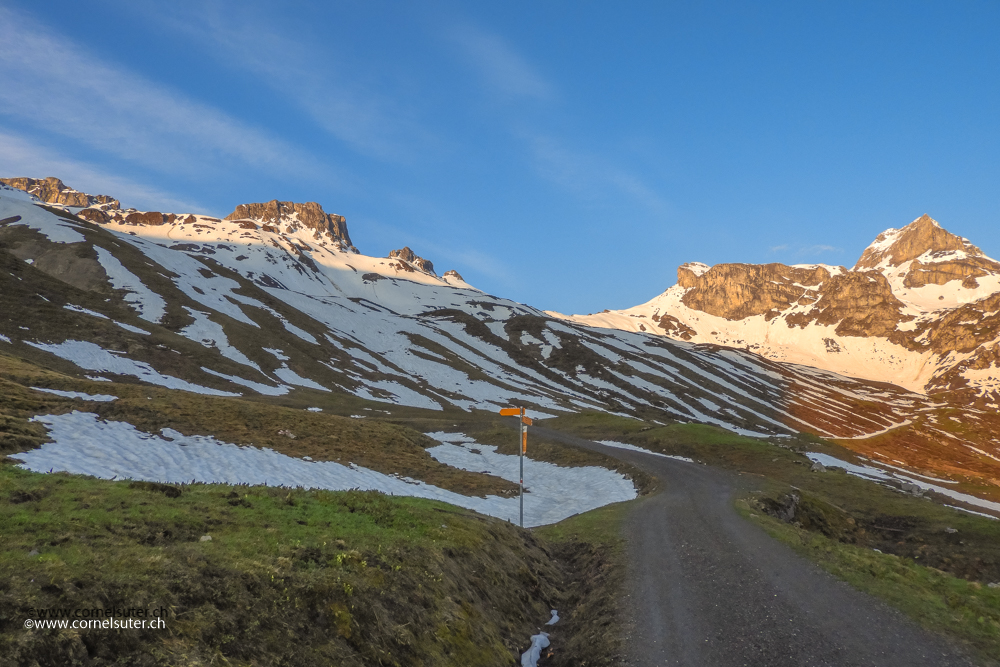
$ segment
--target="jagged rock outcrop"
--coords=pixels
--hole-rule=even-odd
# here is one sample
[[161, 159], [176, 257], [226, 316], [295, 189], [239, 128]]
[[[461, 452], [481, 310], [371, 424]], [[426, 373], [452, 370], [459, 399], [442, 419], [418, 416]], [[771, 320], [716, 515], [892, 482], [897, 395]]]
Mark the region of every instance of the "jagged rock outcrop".
[[794, 322], [795, 316], [787, 317], [789, 325], [804, 326], [807, 322], [805, 318], [814, 319], [819, 325], [837, 325], [835, 332], [842, 336], [887, 336], [895, 331], [899, 322], [914, 318], [903, 314], [905, 306], [893, 293], [890, 283], [882, 273], [875, 271], [847, 272], [832, 276], [820, 285], [818, 291], [819, 299], [811, 310], [803, 314], [800, 320]]
[[388, 258], [398, 260], [399, 264], [399, 268], [405, 271], [412, 271], [417, 270], [432, 275], [436, 275], [432, 262], [418, 256], [407, 246], [399, 250], [393, 250], [389, 252]]
[[[740, 320], [762, 314], [768, 321], [798, 306], [811, 306], [786, 314], [787, 325], [803, 327], [813, 322], [823, 325], [836, 325], [838, 335], [861, 336], [884, 336], [895, 330], [898, 322], [902, 321], [905, 305], [894, 296], [891, 285], [884, 275], [877, 271], [856, 272], [837, 267], [833, 271], [823, 266], [790, 266], [774, 263], [765, 265], [739, 264], [719, 264], [698, 275], [683, 265], [678, 271], [678, 286], [687, 289], [681, 300], [689, 308], [731, 320]], [[662, 329], [671, 333], [684, 331], [680, 321], [664, 313], [657, 320]]]
[[903, 283], [906, 288], [919, 288], [929, 284], [944, 285], [952, 281], [958, 280], [962, 281], [962, 286], [968, 289], [974, 289], [980, 285], [976, 279], [990, 275], [1000, 273], [1000, 264], [986, 257], [967, 257], [960, 259], [924, 263], [918, 260], [912, 261]]
[[[694, 329], [680, 321], [677, 317], [666, 313], [662, 314], [653, 314], [651, 317], [652, 321], [667, 335], [671, 337], [687, 341], [691, 340], [697, 333]], [[645, 326], [640, 324], [640, 331], [646, 331]]]
[[320, 204], [313, 202], [300, 203], [272, 200], [264, 203], [241, 204], [229, 215], [224, 219], [235, 221], [255, 221], [269, 226], [290, 225], [300, 224], [305, 227], [314, 230], [317, 234], [328, 233], [356, 252], [350, 239], [345, 216], [326, 213]]
[[985, 298], [947, 311], [939, 318], [930, 321], [915, 331], [915, 338], [923, 338], [932, 351], [941, 354], [955, 352], [962, 354], [974, 353], [983, 347], [1000, 340], [1000, 292]]
[[774, 263], [765, 265], [739, 264], [719, 264], [700, 274], [683, 264], [678, 270], [678, 285], [689, 290], [683, 297], [684, 304], [691, 308], [731, 320], [735, 320], [785, 309], [805, 298], [810, 304], [816, 300], [807, 288], [817, 286], [830, 278], [830, 271], [821, 266], [803, 268]]
[[119, 201], [107, 195], [91, 195], [78, 191], [67, 186], [58, 178], [50, 177], [42, 179], [36, 179], [24, 177], [15, 177], [13, 178], [0, 178], [0, 182], [34, 195], [44, 202], [49, 203], [75, 207], [96, 207], [107, 210], [116, 210], [120, 208]]
[[448, 270], [443, 275], [444, 278], [452, 278], [456, 280], [464, 282], [464, 278], [455, 270]]

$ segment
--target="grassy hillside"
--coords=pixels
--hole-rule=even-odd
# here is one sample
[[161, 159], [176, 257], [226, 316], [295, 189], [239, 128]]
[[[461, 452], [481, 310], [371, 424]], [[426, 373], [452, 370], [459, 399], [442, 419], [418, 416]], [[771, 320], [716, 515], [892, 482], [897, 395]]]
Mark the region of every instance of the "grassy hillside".
[[[167, 485], [26, 472], [4, 457], [0, 475], [0, 653], [16, 664], [178, 664], [509, 665], [555, 608], [564, 616], [553, 635], [549, 665], [614, 665], [619, 634], [607, 587], [616, 585], [613, 545], [581, 535], [547, 537], [440, 503], [361, 492], [329, 492], [215, 485]], [[340, 395], [325, 396], [324, 413], [304, 411], [315, 396], [245, 399], [207, 397], [133, 383], [90, 382], [10, 356], [0, 356], [0, 452], [10, 454], [40, 446], [48, 437], [32, 415], [84, 410], [152, 432], [165, 428], [274, 449], [290, 455], [356, 463], [387, 472], [399, 472], [460, 492], [509, 494], [517, 487], [499, 478], [457, 470], [433, 461], [423, 447], [434, 444], [421, 430], [489, 430], [493, 422], [465, 414], [466, 423], [450, 421], [458, 416], [404, 408], [391, 416], [382, 405]], [[166, 630], [25, 630], [31, 608], [87, 609], [110, 607], [167, 608]], [[75, 400], [30, 389], [44, 387], [120, 396], [112, 403]], [[369, 412], [400, 423], [338, 415], [374, 406]]]
[[[592, 574], [605, 570], [606, 548], [572, 539], [548, 540], [511, 525], [439, 503], [366, 492], [310, 492], [271, 488], [206, 485], [178, 486], [28, 473], [8, 464], [0, 467], [0, 524], [5, 538], [0, 553], [0, 651], [11, 664], [76, 664], [385, 665], [508, 665], [554, 609], [562, 609], [566, 622], [552, 630], [557, 636], [590, 636], [585, 627], [601, 620], [570, 612], [603, 582]], [[93, 608], [98, 607], [167, 608], [165, 630], [24, 630], [30, 608]], [[569, 644], [554, 642], [550, 664], [609, 664], [594, 659], [595, 640]], [[595, 654], [613, 656], [613, 647]]]

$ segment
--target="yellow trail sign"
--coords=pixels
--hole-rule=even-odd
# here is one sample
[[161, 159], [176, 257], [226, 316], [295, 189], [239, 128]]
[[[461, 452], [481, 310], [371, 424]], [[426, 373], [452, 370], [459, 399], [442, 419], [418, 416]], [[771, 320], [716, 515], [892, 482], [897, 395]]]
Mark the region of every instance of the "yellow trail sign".
[[521, 425], [520, 428], [521, 432], [520, 467], [520, 524], [523, 528], [524, 478], [524, 457], [527, 447], [527, 427], [533, 424], [532, 419], [526, 416], [524, 408], [506, 408], [498, 410], [501, 416], [520, 416]]

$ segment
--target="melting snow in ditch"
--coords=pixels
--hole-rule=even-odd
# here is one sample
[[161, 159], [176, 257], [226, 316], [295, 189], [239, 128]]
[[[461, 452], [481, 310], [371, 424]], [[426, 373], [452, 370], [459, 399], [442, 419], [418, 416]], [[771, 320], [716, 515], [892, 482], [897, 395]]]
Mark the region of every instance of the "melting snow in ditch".
[[[518, 518], [518, 498], [469, 497], [417, 481], [387, 475], [351, 464], [347, 466], [327, 461], [315, 462], [287, 456], [271, 450], [225, 443], [208, 436], [186, 436], [170, 429], [163, 429], [160, 435], [145, 434], [126, 422], [102, 421], [94, 414], [75, 411], [69, 414], [40, 416], [32, 419], [48, 427], [53, 442], [12, 457], [22, 461], [21, 467], [38, 472], [61, 471], [107, 479], [124, 478], [173, 483], [190, 482], [261, 485], [345, 490], [354, 488], [437, 500], [516, 522]], [[525, 475], [529, 492], [525, 494], [525, 526], [546, 525], [610, 503], [636, 498], [635, 486], [621, 474], [599, 467], [566, 468], [525, 459]], [[493, 447], [479, 445], [463, 434], [430, 434], [444, 443], [427, 451], [442, 463], [478, 472], [488, 471], [513, 482], [518, 480], [518, 457], [497, 454]]]

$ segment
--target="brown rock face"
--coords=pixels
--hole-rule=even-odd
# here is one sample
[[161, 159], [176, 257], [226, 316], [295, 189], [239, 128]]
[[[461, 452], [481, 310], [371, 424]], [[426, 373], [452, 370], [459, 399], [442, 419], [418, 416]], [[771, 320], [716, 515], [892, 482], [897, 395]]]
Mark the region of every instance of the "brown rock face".
[[125, 216], [125, 221], [130, 224], [137, 225], [143, 225], [158, 226], [163, 224], [168, 221], [168, 217], [162, 213], [158, 212], [134, 212]]
[[[961, 353], [972, 352], [1000, 338], [1000, 292], [980, 300], [963, 305], [947, 313], [942, 318], [926, 327], [931, 330], [927, 336], [932, 350], [942, 354], [952, 350]], [[914, 333], [923, 332], [923, 328]]]
[[678, 271], [678, 285], [690, 289], [682, 298], [683, 303], [691, 308], [731, 320], [736, 320], [777, 310], [783, 310], [804, 299], [809, 303], [815, 301], [814, 291], [807, 288], [817, 286], [830, 278], [830, 272], [819, 266], [808, 268], [792, 267], [781, 264], [753, 265], [749, 264], [721, 264], [712, 267], [700, 276], [683, 265]]
[[19, 189], [34, 195], [46, 203], [52, 203], [75, 207], [82, 207], [99, 206], [104, 209], [115, 210], [120, 209], [120, 202], [106, 195], [90, 195], [72, 189], [67, 186], [58, 178], [50, 177], [43, 179], [37, 179], [22, 177], [14, 178], [0, 178], [0, 181], [11, 187]]
[[232, 214], [226, 216], [225, 220], [252, 220], [267, 225], [293, 224], [297, 222], [319, 233], [327, 232], [348, 246], [352, 246], [344, 216], [333, 214], [327, 214], [317, 202], [296, 203], [273, 200], [269, 202], [238, 205]]
[[[699, 276], [693, 271], [679, 271], [679, 285], [690, 288], [681, 299], [688, 307], [731, 320], [738, 320], [757, 315], [765, 315], [769, 321], [795, 306], [807, 306], [787, 315], [785, 320], [789, 327], [803, 327], [813, 322], [825, 325], [837, 325], [836, 331], [839, 335], [856, 336], [888, 336], [904, 317], [901, 313], [905, 306], [893, 295], [889, 281], [878, 271], [847, 271], [834, 275], [823, 267], [795, 267], [778, 264], [759, 265], [739, 264], [721, 264], [713, 267]], [[672, 322], [666, 313], [658, 325], [675, 336], [678, 323]]]
[[85, 208], [76, 215], [81, 218], [99, 224], [107, 224], [112, 219], [107, 213], [102, 210], [93, 208]]
[[654, 315], [650, 318], [663, 330], [665, 334], [685, 340], [691, 340], [697, 332], [693, 329], [683, 323], [674, 316], [665, 313], [661, 315]]
[[[966, 239], [952, 234], [940, 227], [937, 222], [926, 214], [900, 230], [890, 230], [879, 235], [873, 245], [867, 248], [855, 266], [855, 270], [873, 268], [888, 258], [891, 266], [898, 266], [905, 262], [919, 257], [928, 251], [944, 251], [961, 250], [973, 256], [983, 256], [982, 251]], [[890, 244], [885, 244], [894, 236]]]
[[464, 282], [464, 278], [455, 270], [449, 270], [444, 273], [442, 277], [449, 278], [453, 278]]
[[[843, 336], [887, 336], [896, 330], [898, 323], [904, 319], [913, 319], [902, 315], [905, 305], [893, 295], [890, 283], [883, 274], [877, 271], [849, 272], [833, 276], [819, 288], [820, 299], [806, 315], [823, 325], [837, 324], [836, 333]], [[792, 324], [790, 316], [787, 321]]]
[[906, 288], [917, 288], [930, 284], [942, 285], [955, 280], [963, 280], [962, 287], [973, 288], [978, 286], [977, 278], [1000, 273], [1000, 264], [985, 257], [968, 257], [968, 258], [924, 264], [916, 260], [911, 264], [903, 283]]
[[436, 275], [434, 270], [433, 263], [416, 255], [409, 247], [404, 247], [403, 249], [390, 251], [388, 257], [391, 259], [396, 259], [418, 270], [432, 275]]

